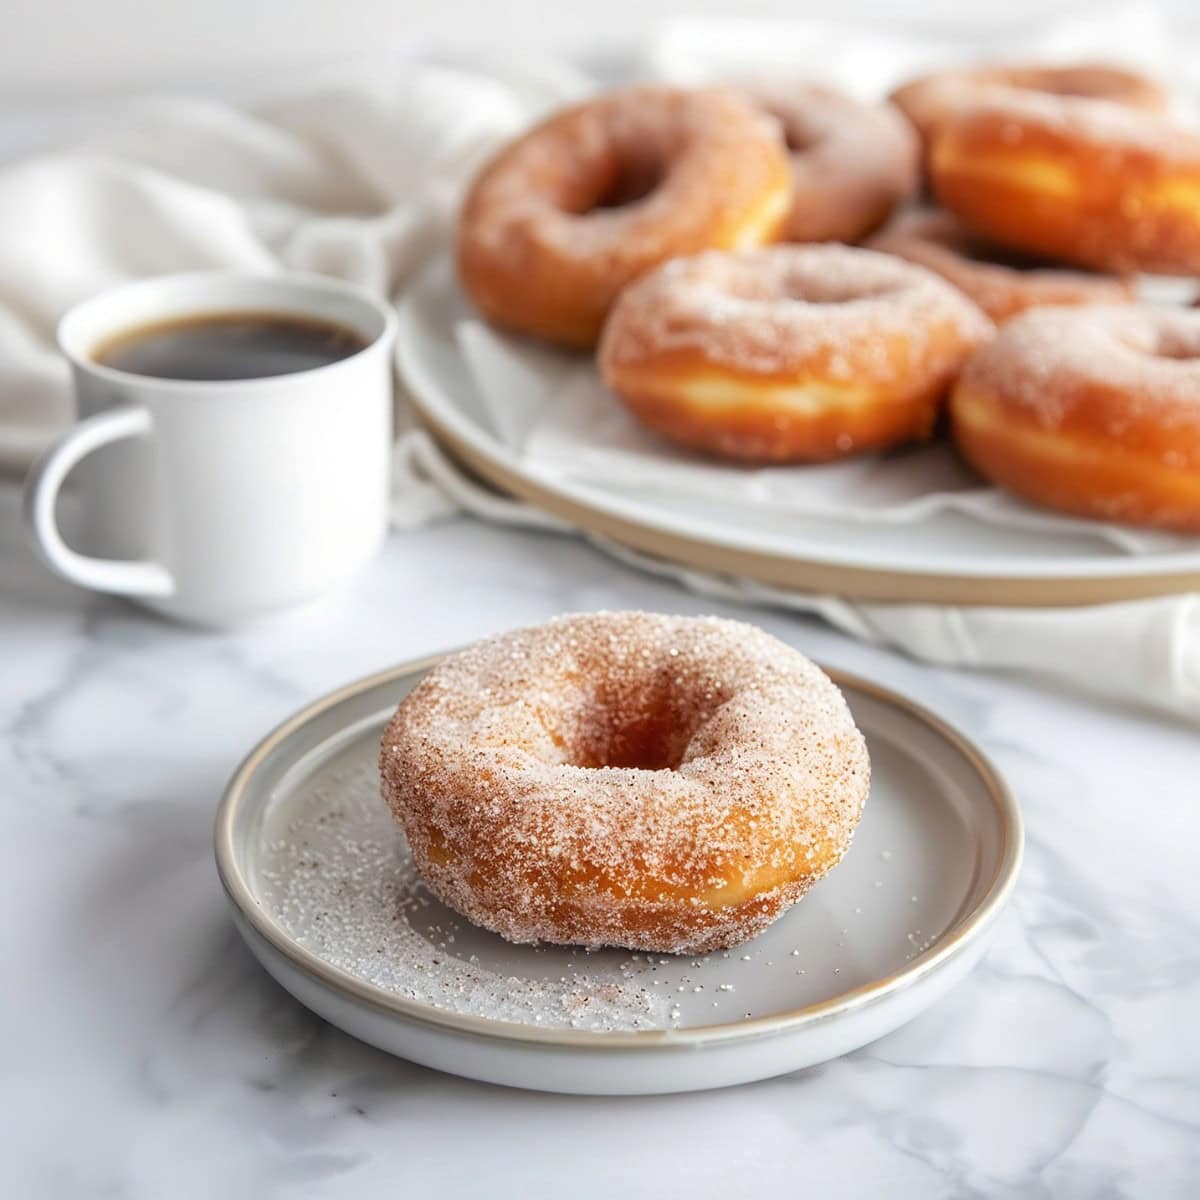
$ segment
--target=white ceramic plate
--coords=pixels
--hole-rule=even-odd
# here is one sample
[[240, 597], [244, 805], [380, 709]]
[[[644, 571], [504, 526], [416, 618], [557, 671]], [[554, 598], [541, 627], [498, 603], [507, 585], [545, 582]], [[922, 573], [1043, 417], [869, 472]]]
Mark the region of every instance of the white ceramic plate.
[[844, 862], [764, 934], [737, 950], [695, 958], [513, 945], [468, 923], [424, 893], [402, 836], [379, 797], [376, 767], [380, 732], [398, 701], [436, 660], [429, 658], [356, 682], [304, 709], [258, 744], [233, 777], [220, 806], [215, 835], [217, 865], [239, 929], [266, 969], [306, 1006], [353, 1035], [392, 1053], [441, 1070], [494, 1083], [575, 1094], [642, 1094], [716, 1087], [769, 1077], [830, 1059], [890, 1032], [938, 999], [976, 964], [1016, 879], [1022, 851], [1020, 812], [993, 768], [971, 744], [932, 715], [891, 692], [835, 673], [870, 744], [874, 780], [863, 820]]
[[646, 494], [569, 479], [539, 469], [497, 437], [454, 336], [455, 324], [470, 314], [447, 261], [432, 265], [400, 306], [396, 356], [401, 377], [422, 419], [453, 454], [488, 481], [584, 529], [673, 561], [781, 586], [867, 599], [960, 604], [1061, 605], [1110, 601], [1200, 589], [1200, 539], [1182, 539], [1160, 551], [1132, 556], [1085, 534], [1002, 528], [950, 512], [914, 525], [870, 525], [815, 516], [757, 514], [660, 493]]

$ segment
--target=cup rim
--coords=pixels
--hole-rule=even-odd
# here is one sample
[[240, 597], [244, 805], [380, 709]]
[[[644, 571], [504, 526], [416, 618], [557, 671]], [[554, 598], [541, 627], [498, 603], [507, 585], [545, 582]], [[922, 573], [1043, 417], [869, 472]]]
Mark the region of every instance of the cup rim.
[[[391, 304], [360, 285], [313, 272], [227, 269], [216, 268], [148, 276], [111, 286], [75, 304], [59, 320], [56, 327], [56, 346], [73, 367], [109, 382], [188, 394], [204, 393], [210, 399], [213, 392], [235, 388], [239, 390], [275, 387], [289, 381], [304, 381], [359, 361], [364, 355], [385, 350], [395, 336], [398, 320]], [[138, 293], [166, 287], [208, 284], [237, 286], [246, 283], [276, 283], [313, 294], [321, 293], [348, 299], [364, 306], [381, 322], [378, 332], [361, 349], [332, 363], [280, 375], [252, 376], [239, 379], [198, 380], [139, 374], [104, 365], [89, 356], [92, 346], [81, 347], [73, 337], [72, 328], [92, 312]], [[226, 311], [263, 311], [262, 307], [253, 309], [234, 300]], [[120, 325], [115, 322], [113, 332], [119, 331]], [[296, 308], [303, 310], [302, 297]]]

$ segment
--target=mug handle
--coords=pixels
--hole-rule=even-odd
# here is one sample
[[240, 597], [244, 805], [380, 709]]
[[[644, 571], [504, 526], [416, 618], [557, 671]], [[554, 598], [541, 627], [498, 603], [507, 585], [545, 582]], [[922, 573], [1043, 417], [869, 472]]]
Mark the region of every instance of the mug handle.
[[147, 435], [153, 426], [149, 411], [141, 407], [122, 407], [93, 415], [74, 426], [50, 446], [31, 468], [24, 487], [24, 513], [38, 551], [53, 570], [79, 586], [105, 592], [136, 596], [165, 596], [174, 593], [174, 581], [167, 568], [155, 562], [111, 560], [84, 555], [71, 549], [62, 538], [56, 522], [56, 503], [65, 478], [80, 460], [104, 445], [127, 438]]

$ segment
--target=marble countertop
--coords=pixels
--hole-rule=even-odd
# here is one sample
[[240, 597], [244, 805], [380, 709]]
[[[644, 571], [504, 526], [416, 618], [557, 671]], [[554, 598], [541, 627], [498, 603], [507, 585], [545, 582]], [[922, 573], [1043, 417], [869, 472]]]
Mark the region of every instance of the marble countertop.
[[7, 1195], [17, 1198], [355, 1197], [389, 1195], [464, 1197], [781, 1195], [939, 1197], [1185, 1197], [1200, 1187], [1200, 747], [1195, 730], [1076, 700], [1023, 681], [927, 668], [781, 613], [748, 615], [811, 654], [904, 691], [959, 725], [997, 760], [1023, 804], [1029, 830], [1026, 868], [989, 956], [971, 978], [925, 1015], [877, 1044], [820, 1068], [726, 1091], [663, 1098], [587, 1099], [519, 1092], [463, 1081], [389, 1058], [321, 1023], [266, 977], [234, 933], [213, 868], [209, 830], [219, 789], [242, 753], [270, 726], [324, 690], [389, 663], [563, 611], [627, 606], [748, 616], [627, 570], [572, 539], [488, 528], [465, 519], [392, 538], [380, 560], [346, 593], [314, 610], [244, 634], [207, 634], [170, 626], [117, 601], [86, 596], [50, 577], [24, 546], [15, 486], [0, 486], [0, 788], [6, 827], [0, 850], [8, 986], [2, 990], [0, 1121]]

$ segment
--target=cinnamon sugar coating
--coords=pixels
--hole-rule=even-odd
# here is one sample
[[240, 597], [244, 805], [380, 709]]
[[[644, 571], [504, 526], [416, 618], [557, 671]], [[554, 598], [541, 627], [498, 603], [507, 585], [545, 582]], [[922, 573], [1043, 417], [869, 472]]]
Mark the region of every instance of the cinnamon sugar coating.
[[787, 213], [792, 188], [789, 165], [778, 123], [739, 92], [718, 88], [692, 90], [647, 86], [615, 91], [557, 113], [499, 152], [474, 181], [462, 206], [456, 250], [460, 277], [473, 302], [489, 320], [503, 327], [572, 346], [591, 347], [616, 293], [638, 274], [670, 258], [712, 248], [754, 246], [775, 238]]
[[622, 294], [606, 327], [598, 358], [604, 379], [643, 423], [674, 441], [746, 462], [825, 461], [929, 436], [947, 390], [970, 353], [993, 332], [991, 323], [966, 297], [929, 271], [886, 254], [834, 244], [772, 247], [735, 254], [708, 253], [674, 261], [643, 277]]
[[780, 122], [791, 156], [794, 199], [782, 236], [794, 242], [857, 242], [884, 223], [895, 208], [917, 191], [920, 143], [904, 117], [892, 105], [867, 105], [845, 94], [823, 86], [774, 83], [751, 89], [750, 96]]
[[849, 845], [869, 787], [866, 746], [837, 687], [803, 655], [752, 626], [725, 620], [625, 612], [572, 616], [489, 639], [439, 663], [401, 704], [384, 735], [380, 754], [384, 797], [405, 830], [419, 869], [433, 894], [471, 920], [517, 943], [544, 941], [693, 954], [738, 944], [759, 933], [839, 861]]
[[1079, 515], [1188, 532], [1200, 532], [1200, 312], [1141, 306], [1035, 309], [1015, 319], [968, 364], [950, 400], [954, 438], [964, 455], [984, 476], [1030, 500]]

